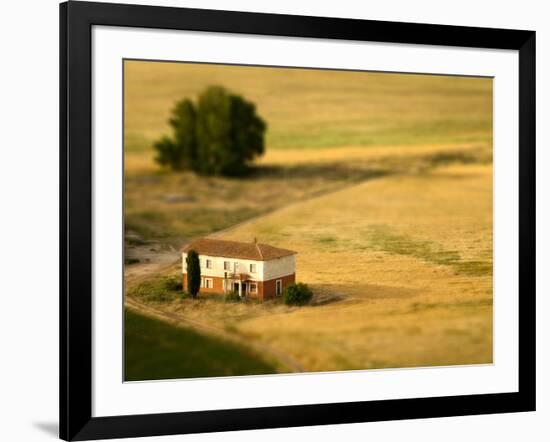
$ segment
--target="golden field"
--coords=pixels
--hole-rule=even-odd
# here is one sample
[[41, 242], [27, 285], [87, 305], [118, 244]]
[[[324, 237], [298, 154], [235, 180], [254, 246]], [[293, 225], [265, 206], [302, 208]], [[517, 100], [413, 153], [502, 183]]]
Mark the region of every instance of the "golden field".
[[490, 165], [454, 165], [437, 169], [428, 174], [395, 177], [375, 180], [289, 206], [216, 235], [221, 238], [248, 241], [253, 237], [297, 251], [297, 279], [312, 286], [315, 293], [313, 305], [299, 308], [285, 306], [279, 302], [240, 304], [227, 304], [211, 297], [200, 300], [157, 304], [157, 308], [236, 333], [248, 341], [260, 342], [288, 355], [309, 371], [488, 363], [492, 362], [492, 173]]
[[[444, 160], [491, 161], [492, 131], [492, 79], [338, 71], [127, 61], [124, 66], [125, 218], [127, 229], [144, 238], [178, 247], [183, 240], [213, 232], [273, 210], [294, 201], [301, 200], [384, 174], [392, 174], [419, 170]], [[254, 101], [260, 114], [268, 123], [265, 155], [259, 159], [255, 174], [247, 179], [205, 178], [189, 173], [172, 173], [158, 168], [154, 161], [153, 143], [163, 135], [169, 134], [168, 117], [176, 101], [186, 97], [195, 99], [202, 90], [211, 84], [220, 84]]]
[[124, 69], [125, 89], [125, 152], [149, 151], [152, 141], [169, 132], [168, 116], [176, 101], [184, 97], [195, 98], [208, 85], [221, 85], [252, 100], [268, 124], [267, 143], [268, 149], [333, 147], [487, 142], [491, 140], [492, 128], [492, 79], [459, 77], [302, 69], [289, 69], [243, 66], [224, 66], [197, 64], [125, 61]]
[[247, 240], [254, 237], [298, 251], [297, 260], [298, 279], [311, 285], [323, 305], [286, 311], [268, 317], [248, 318], [238, 323], [238, 331], [286, 351], [312, 370], [327, 370], [492, 362], [492, 229], [491, 202], [492, 174], [490, 166], [460, 166], [446, 167], [425, 175], [388, 178], [372, 181], [289, 207], [224, 234], [225, 238]]
[[[127, 254], [138, 262], [126, 267], [129, 308], [163, 319], [163, 311], [170, 323], [251, 346], [253, 355], [273, 363], [277, 371], [312, 371], [492, 363], [492, 83], [491, 79], [233, 67], [133, 62], [125, 62], [125, 203]], [[297, 279], [310, 285], [315, 295], [311, 306], [289, 308], [278, 301], [259, 303], [226, 303], [212, 295], [195, 301], [166, 297], [148, 301], [135, 295], [134, 288], [149, 281], [180, 273], [176, 250], [186, 241], [204, 235], [247, 241], [254, 239], [297, 251]], [[153, 160], [152, 142], [168, 130], [167, 120], [172, 103], [186, 96], [193, 97], [208, 84], [221, 84], [252, 99], [269, 124], [266, 153], [258, 162], [254, 174], [243, 179], [197, 176], [190, 172], [176, 173], [159, 170]], [[155, 253], [173, 257], [154, 268]]]

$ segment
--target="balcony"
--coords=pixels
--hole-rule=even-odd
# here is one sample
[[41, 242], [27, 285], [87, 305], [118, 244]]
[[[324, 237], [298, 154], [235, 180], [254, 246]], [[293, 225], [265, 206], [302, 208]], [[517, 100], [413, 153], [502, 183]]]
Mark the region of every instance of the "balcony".
[[236, 280], [241, 281], [245, 281], [249, 279], [250, 279], [250, 275], [248, 273], [240, 272], [226, 272], [226, 279]]

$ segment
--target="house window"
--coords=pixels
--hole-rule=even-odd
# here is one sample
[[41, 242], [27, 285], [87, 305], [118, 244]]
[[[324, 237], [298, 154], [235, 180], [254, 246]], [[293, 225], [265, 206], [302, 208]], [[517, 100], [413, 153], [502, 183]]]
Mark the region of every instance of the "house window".
[[282, 291], [282, 280], [276, 280], [276, 295], [281, 295]]
[[230, 269], [230, 262], [228, 261], [224, 261], [224, 270], [229, 271]]
[[250, 273], [256, 273], [256, 264], [251, 263], [250, 266]]
[[238, 262], [234, 262], [234, 273], [238, 273], [239, 268], [239, 264]]
[[257, 292], [257, 284], [255, 283], [250, 283], [249, 288], [251, 294], [256, 294]]
[[207, 288], [213, 288], [213, 279], [209, 278], [204, 278], [204, 287]]
[[212, 260], [210, 259], [206, 259], [206, 268], [211, 269], [212, 267]]

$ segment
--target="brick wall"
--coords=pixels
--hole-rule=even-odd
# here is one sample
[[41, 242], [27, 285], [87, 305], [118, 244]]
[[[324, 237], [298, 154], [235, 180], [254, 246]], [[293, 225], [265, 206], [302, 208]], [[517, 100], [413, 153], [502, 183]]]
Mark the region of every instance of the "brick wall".
[[[276, 281], [281, 279], [282, 283], [281, 292], [290, 284], [295, 282], [295, 272], [293, 274], [265, 281], [256, 281], [257, 285], [257, 294], [249, 294], [248, 296], [252, 298], [258, 298], [262, 300], [266, 300], [274, 298], [276, 295]], [[223, 294], [224, 292], [223, 284], [224, 278], [218, 277], [206, 277], [212, 279], [213, 283], [213, 288], [200, 287], [200, 292], [205, 293], [218, 293]], [[187, 291], [187, 275], [183, 273], [183, 290]]]
[[[200, 287], [200, 292], [205, 293], [223, 293], [224, 291], [223, 286], [223, 282], [224, 278], [207, 276], [206, 278], [212, 279], [213, 284], [213, 288]], [[183, 273], [183, 290], [186, 291], [187, 289], [187, 275]]]
[[259, 286], [259, 297], [264, 300], [271, 299], [276, 296], [276, 280], [282, 280], [282, 285], [281, 292], [290, 284], [295, 282], [295, 272], [293, 274], [273, 279], [267, 281], [263, 281], [258, 282]]

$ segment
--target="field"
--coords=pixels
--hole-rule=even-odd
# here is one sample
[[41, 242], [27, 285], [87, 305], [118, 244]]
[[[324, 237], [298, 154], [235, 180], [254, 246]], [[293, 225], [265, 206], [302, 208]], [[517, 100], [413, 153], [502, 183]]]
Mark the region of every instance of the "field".
[[[127, 310], [125, 316], [125, 340], [126, 344], [125, 377], [126, 381], [134, 381], [152, 379], [171, 379], [186, 376], [196, 377], [217, 376], [231, 376], [247, 374], [259, 374], [272, 373], [274, 368], [249, 352], [233, 344], [199, 334], [189, 329], [178, 328], [157, 320]], [[150, 359], [150, 353], [162, 354], [162, 358]]]
[[[235, 365], [264, 351], [264, 359], [253, 357], [257, 372], [313, 371], [487, 363], [492, 362], [492, 83], [490, 79], [290, 70], [131, 62], [126, 62], [125, 151], [125, 186], [127, 305], [133, 311], [165, 318], [165, 328], [184, 323], [205, 339], [218, 339], [215, 345], [237, 345]], [[251, 98], [268, 122], [267, 149], [251, 176], [241, 179], [199, 177], [189, 172], [176, 173], [159, 170], [153, 160], [152, 142], [168, 132], [167, 117], [176, 98], [193, 97], [208, 84], [222, 84]], [[140, 295], [152, 280], [179, 275], [178, 250], [189, 239], [208, 234], [222, 238], [249, 241], [255, 237], [262, 242], [297, 250], [297, 279], [310, 285], [316, 294], [310, 307], [288, 307], [277, 301], [263, 303], [228, 303], [210, 296], [195, 301], [166, 295], [161, 286], [151, 297]], [[149, 367], [140, 371], [142, 378], [164, 376], [155, 371], [155, 365], [165, 365], [166, 351], [149, 351]], [[174, 365], [180, 368], [165, 377], [197, 377], [197, 367]], [[127, 366], [137, 364], [146, 354], [126, 344]], [[205, 376], [229, 374], [225, 371], [204, 369]], [[175, 344], [185, 352], [190, 346], [184, 339]], [[141, 331], [153, 326], [143, 321]]]
[[492, 135], [492, 79], [316, 70], [226, 66], [221, 67], [197, 64], [153, 63], [125, 61], [125, 145], [127, 152], [150, 151], [150, 143], [169, 131], [167, 119], [173, 104], [183, 97], [195, 98], [207, 85], [220, 84], [247, 97], [257, 104], [258, 111], [268, 122], [267, 144], [269, 149], [308, 149], [353, 146], [383, 146], [486, 142]]
[[[434, 162], [456, 157], [460, 160], [491, 159], [492, 135], [492, 79], [333, 71], [197, 65], [127, 61], [125, 67], [125, 209], [127, 231], [180, 248], [182, 240], [216, 231], [285, 205], [290, 201], [302, 200], [383, 174], [414, 172]], [[244, 180], [199, 177], [189, 173], [174, 174], [159, 170], [154, 161], [153, 142], [169, 132], [168, 117], [175, 102], [184, 97], [196, 98], [197, 94], [210, 84], [222, 84], [254, 101], [259, 112], [268, 122], [266, 155], [261, 159], [254, 175]]]

